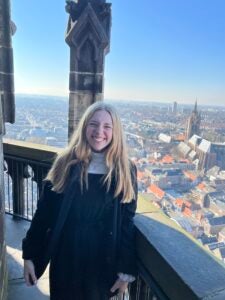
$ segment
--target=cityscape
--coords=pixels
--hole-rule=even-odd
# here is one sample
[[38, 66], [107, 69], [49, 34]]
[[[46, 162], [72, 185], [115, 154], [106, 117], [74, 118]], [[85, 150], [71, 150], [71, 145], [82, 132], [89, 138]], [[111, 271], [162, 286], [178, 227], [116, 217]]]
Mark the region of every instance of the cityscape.
[[[193, 100], [193, 105], [186, 105], [175, 102], [171, 103], [120, 101], [108, 100], [111, 104], [115, 106], [120, 114], [123, 124], [128, 146], [130, 158], [136, 163], [138, 170], [138, 184], [139, 196], [158, 208], [171, 219], [179, 225], [200, 242], [203, 246], [225, 262], [225, 107], [207, 106], [199, 106], [197, 100]], [[68, 137], [68, 103], [67, 98], [46, 96], [17, 95], [16, 108], [16, 124], [6, 124], [6, 138], [48, 145], [62, 148], [66, 146]]]

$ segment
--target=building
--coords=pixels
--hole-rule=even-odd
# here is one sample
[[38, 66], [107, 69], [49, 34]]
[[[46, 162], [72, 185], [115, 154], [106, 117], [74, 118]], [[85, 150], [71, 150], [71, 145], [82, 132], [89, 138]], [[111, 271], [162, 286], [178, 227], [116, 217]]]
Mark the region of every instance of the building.
[[191, 114], [191, 115], [188, 120], [187, 124], [186, 133], [186, 140], [190, 139], [194, 134], [200, 135], [200, 126], [201, 118], [200, 114], [197, 109], [197, 102], [196, 100], [194, 109]]
[[214, 166], [218, 166], [220, 169], [225, 170], [225, 143], [214, 143], [202, 138], [201, 136], [194, 134], [192, 137], [184, 142], [178, 143], [177, 150], [180, 156], [190, 159], [196, 166], [200, 170], [208, 170], [214, 167]]
[[177, 104], [176, 100], [173, 104], [173, 110], [172, 111], [175, 116], [177, 113]]
[[190, 180], [184, 175], [182, 170], [180, 169], [174, 169], [172, 168], [168, 169], [156, 168], [151, 170], [145, 169], [146, 174], [150, 177], [151, 181], [151, 183], [158, 186], [159, 188], [164, 189], [178, 188], [180, 190], [187, 189], [189, 186]]
[[224, 227], [225, 229], [225, 216], [220, 216], [222, 217], [216, 217], [208, 219], [206, 221], [204, 225], [204, 230], [206, 234], [211, 235], [217, 235]]

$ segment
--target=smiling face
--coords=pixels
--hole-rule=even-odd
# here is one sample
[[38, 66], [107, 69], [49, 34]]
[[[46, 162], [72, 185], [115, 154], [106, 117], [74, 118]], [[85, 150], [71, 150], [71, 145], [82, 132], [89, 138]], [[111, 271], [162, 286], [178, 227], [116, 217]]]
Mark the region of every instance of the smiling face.
[[97, 152], [101, 152], [102, 151], [111, 143], [113, 134], [113, 124], [111, 116], [107, 111], [103, 110], [97, 110], [90, 119], [87, 124], [86, 131], [86, 138], [88, 143], [93, 151]]

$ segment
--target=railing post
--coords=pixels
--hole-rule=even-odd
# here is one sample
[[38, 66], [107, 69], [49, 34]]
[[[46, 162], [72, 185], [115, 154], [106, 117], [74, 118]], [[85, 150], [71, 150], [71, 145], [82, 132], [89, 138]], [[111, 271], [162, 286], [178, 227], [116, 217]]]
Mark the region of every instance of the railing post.
[[32, 169], [34, 174], [32, 180], [34, 180], [37, 184], [38, 197], [39, 199], [39, 194], [40, 196], [42, 190], [43, 180], [46, 176], [49, 170], [49, 168], [41, 167], [37, 165], [35, 166], [36, 165], [32, 166]]
[[24, 213], [24, 164], [21, 162], [6, 159], [6, 161], [8, 165], [8, 172], [11, 177], [12, 181], [12, 189], [13, 209], [13, 214], [15, 218], [18, 215], [23, 215]]
[[151, 296], [150, 291], [150, 290], [146, 283], [142, 280], [140, 278], [136, 278], [138, 279], [132, 283], [129, 290], [129, 299], [131, 300], [144, 299], [148, 300], [157, 299], [156, 297], [155, 299], [153, 293]]

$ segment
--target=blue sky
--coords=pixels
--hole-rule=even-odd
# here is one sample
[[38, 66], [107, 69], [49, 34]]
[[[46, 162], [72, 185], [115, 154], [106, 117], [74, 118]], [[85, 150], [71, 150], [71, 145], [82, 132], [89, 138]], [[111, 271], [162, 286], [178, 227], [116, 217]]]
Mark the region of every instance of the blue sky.
[[[139, 1], [129, 0], [112, 0], [112, 18], [111, 51], [106, 57], [105, 66], [105, 98], [112, 99], [122, 99], [160, 101], [184, 103], [193, 103], [197, 97], [199, 104], [212, 104], [225, 105], [225, 0], [143, 0]], [[17, 24], [17, 31], [13, 39], [15, 78], [16, 93], [24, 93], [60, 95], [68, 95], [69, 57], [69, 48], [64, 40], [68, 15], [64, 11], [65, 1], [39, 0], [11, 0], [12, 19]]]

